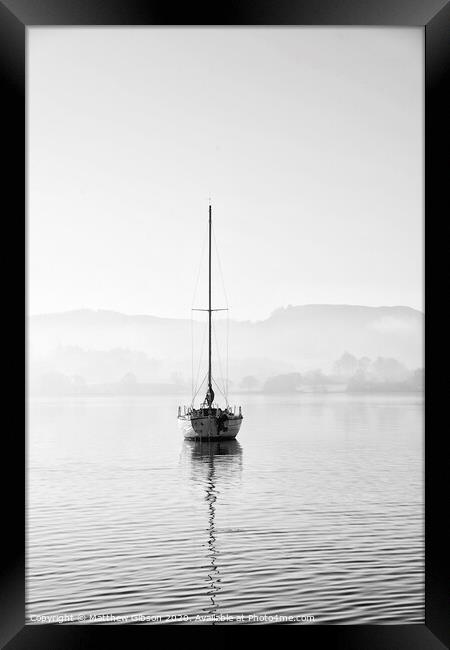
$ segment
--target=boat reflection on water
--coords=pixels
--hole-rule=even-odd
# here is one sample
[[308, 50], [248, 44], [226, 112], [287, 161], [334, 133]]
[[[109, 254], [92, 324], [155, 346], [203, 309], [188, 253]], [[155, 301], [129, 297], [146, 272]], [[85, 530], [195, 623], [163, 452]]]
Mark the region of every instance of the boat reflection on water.
[[220, 504], [218, 500], [219, 493], [223, 494], [227, 487], [231, 487], [239, 479], [242, 468], [242, 448], [237, 440], [211, 441], [193, 441], [185, 440], [183, 450], [186, 456], [192, 472], [191, 476], [195, 483], [201, 485], [204, 491], [204, 497], [208, 510], [208, 523], [205, 547], [207, 554], [207, 575], [205, 579], [207, 586], [208, 606], [203, 610], [214, 626], [216, 622], [217, 612], [220, 606], [218, 602], [218, 595], [221, 589], [221, 578], [219, 556], [219, 551], [217, 550], [216, 509]]
[[205, 440], [184, 440], [183, 450], [191, 460], [199, 460], [203, 462], [208, 463], [211, 458], [213, 459], [224, 456], [230, 456], [233, 460], [224, 462], [218, 461], [221, 464], [229, 466], [233, 465], [235, 467], [241, 464], [242, 454], [242, 448], [240, 444], [235, 438], [231, 440], [213, 440], [209, 441]]

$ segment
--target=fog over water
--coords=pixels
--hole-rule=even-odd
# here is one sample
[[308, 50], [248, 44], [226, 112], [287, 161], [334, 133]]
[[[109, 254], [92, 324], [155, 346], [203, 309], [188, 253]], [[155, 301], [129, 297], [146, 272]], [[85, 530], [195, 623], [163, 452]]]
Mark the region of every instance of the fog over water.
[[[226, 393], [227, 377], [229, 390], [272, 391], [276, 385], [283, 391], [294, 389], [341, 390], [352, 388], [399, 390], [422, 389], [423, 347], [423, 313], [406, 307], [372, 307], [340, 305], [306, 305], [274, 310], [269, 319], [253, 322], [213, 317], [213, 363], [214, 375], [222, 390]], [[194, 385], [198, 385], [206, 371], [207, 349], [207, 321], [159, 318], [154, 316], [121, 314], [116, 312], [81, 310], [31, 317], [28, 325], [30, 389], [33, 394], [114, 393], [133, 392], [182, 392], [188, 400]]]

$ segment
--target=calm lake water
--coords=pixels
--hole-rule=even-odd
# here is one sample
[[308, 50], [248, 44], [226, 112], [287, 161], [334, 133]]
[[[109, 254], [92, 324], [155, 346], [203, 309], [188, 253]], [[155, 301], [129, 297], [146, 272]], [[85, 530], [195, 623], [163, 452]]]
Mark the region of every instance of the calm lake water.
[[214, 617], [244, 617], [243, 623], [274, 621], [268, 617], [285, 616], [314, 618], [313, 623], [424, 623], [424, 543], [423, 400], [421, 395], [365, 396], [303, 394], [294, 396], [243, 395], [234, 402], [243, 406], [244, 420], [237, 441], [209, 445], [183, 441], [176, 422], [178, 397], [31, 399], [29, 403], [27, 495], [27, 622], [38, 623], [56, 615], [68, 620], [103, 623], [125, 620], [152, 623], [173, 617], [182, 622], [214, 622]]

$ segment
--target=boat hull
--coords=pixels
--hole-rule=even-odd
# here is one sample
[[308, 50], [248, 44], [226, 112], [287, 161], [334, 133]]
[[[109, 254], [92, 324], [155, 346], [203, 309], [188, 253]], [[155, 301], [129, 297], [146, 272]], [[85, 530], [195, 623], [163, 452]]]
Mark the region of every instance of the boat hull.
[[242, 421], [242, 416], [236, 415], [230, 415], [224, 422], [214, 415], [197, 416], [185, 415], [178, 416], [178, 423], [181, 431], [185, 439], [194, 440], [230, 440], [235, 439], [240, 429]]

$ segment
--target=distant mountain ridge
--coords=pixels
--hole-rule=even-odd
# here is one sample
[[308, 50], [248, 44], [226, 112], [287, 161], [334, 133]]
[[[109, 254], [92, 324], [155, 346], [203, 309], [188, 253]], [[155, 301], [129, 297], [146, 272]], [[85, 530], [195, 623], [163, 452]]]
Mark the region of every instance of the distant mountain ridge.
[[[363, 313], [378, 313], [385, 312], [424, 317], [423, 312], [408, 306], [373, 306], [338, 304], [315, 303], [303, 305], [291, 305], [275, 308], [267, 318], [258, 320], [235, 320], [239, 323], [264, 323], [271, 319], [295, 313], [320, 313], [325, 311]], [[28, 320], [36, 322], [50, 320], [78, 319], [82, 320], [94, 318], [96, 319], [143, 320], [151, 319], [161, 321], [187, 321], [191, 319], [156, 316], [152, 314], [128, 314], [114, 310], [81, 308], [59, 312], [52, 312], [29, 315]]]
[[[383, 307], [371, 307], [356, 305], [341, 305], [311, 304], [276, 309], [267, 319], [256, 321], [230, 321], [230, 376], [254, 373], [256, 367], [262, 375], [272, 372], [283, 372], [289, 369], [301, 371], [314, 368], [326, 369], [346, 351], [358, 357], [393, 357], [411, 368], [423, 366], [423, 343], [424, 313], [406, 306]], [[120, 349], [142, 352], [151, 359], [167, 363], [172, 371], [178, 368], [186, 374], [190, 372], [191, 342], [191, 319], [166, 318], [150, 315], [129, 315], [114, 311], [81, 309], [72, 311], [30, 316], [28, 322], [29, 353], [32, 359], [43, 358], [57, 348], [76, 347], [86, 350], [101, 351]], [[219, 346], [226, 342], [226, 321], [217, 319], [214, 324]], [[200, 342], [204, 334], [205, 322], [193, 321], [193, 337]]]

